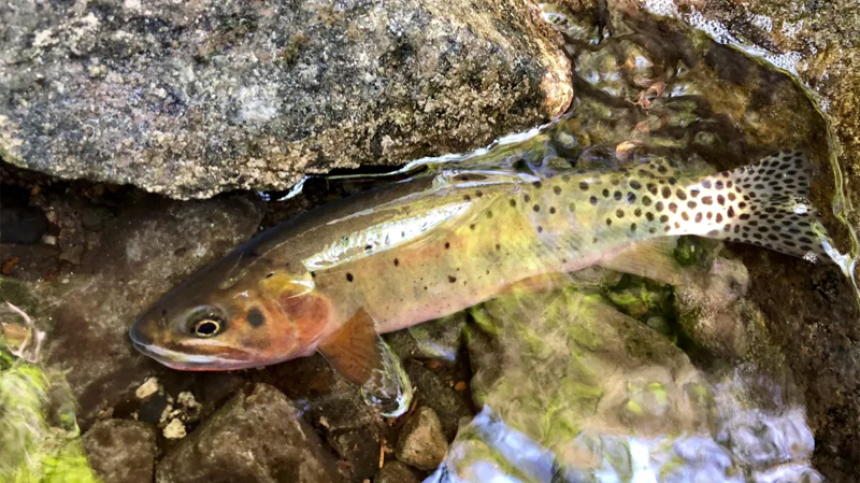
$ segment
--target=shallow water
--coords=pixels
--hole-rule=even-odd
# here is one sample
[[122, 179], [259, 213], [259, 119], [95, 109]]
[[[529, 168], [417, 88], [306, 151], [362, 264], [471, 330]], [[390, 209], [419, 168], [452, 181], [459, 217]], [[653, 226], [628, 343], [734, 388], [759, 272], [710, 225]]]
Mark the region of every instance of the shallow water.
[[[573, 275], [564, 289], [499, 298], [472, 310], [466, 336], [473, 371], [472, 390], [481, 412], [459, 432], [442, 467], [427, 482], [661, 481], [812, 482], [824, 480], [811, 463], [815, 440], [806, 419], [804, 404], [787, 368], [775, 368], [768, 358], [777, 351], [766, 341], [737, 341], [762, 334], [760, 330], [721, 336], [730, 348], [724, 352], [705, 350], [678, 318], [689, 315], [691, 301], [683, 299], [687, 288], [666, 286], [671, 300], [661, 305], [655, 290], [640, 281], [630, 301], [629, 286], [619, 295], [616, 275], [601, 272]], [[575, 101], [567, 115], [542, 128], [509, 137], [473, 154], [418, 160], [402, 171], [445, 169], [451, 162], [475, 168], [504, 166], [525, 172], [548, 173], [569, 167], [611, 169], [645, 156], [664, 156], [683, 165], [702, 160], [718, 169], [736, 168], [771, 150], [787, 147], [806, 150], [817, 163], [811, 206], [819, 208], [847, 253], [852, 236], [831, 207], [839, 205], [825, 123], [803, 88], [787, 75], [736, 50], [710, 41], [706, 36], [650, 17], [628, 17], [613, 11], [596, 21], [573, 16], [562, 7], [544, 4], [544, 17], [565, 35], [575, 70]], [[709, 242], [693, 241], [701, 253], [685, 271], [698, 271], [709, 289], [747, 272], [741, 262]], [[724, 311], [722, 325], [743, 327], [760, 315], [754, 308]], [[746, 287], [738, 293], [717, 293], [703, 311], [744, 303]], [[846, 275], [853, 274], [853, 258], [834, 247], [829, 252]], [[713, 269], [715, 264], [736, 265], [729, 271]], [[696, 365], [677, 347], [690, 350]], [[637, 302], [645, 308], [630, 311]]]
[[[441, 468], [425, 481], [515, 481], [666, 482], [695, 481], [816, 482], [822, 479], [811, 462], [815, 445], [802, 388], [797, 387], [785, 355], [767, 329], [770, 318], [755, 295], [768, 292], [772, 279], [753, 276], [776, 266], [805, 272], [807, 265], [757, 247], [683, 237], [674, 252], [680, 282], [650, 279], [636, 267], [583, 270], [550, 287], [507, 294], [450, 319], [417, 326], [386, 338], [394, 346], [398, 338], [409, 337], [420, 356], [471, 368], [470, 391], [479, 413], [461, 427]], [[816, 168], [810, 205], [819, 209], [839, 252], [849, 252], [852, 238], [836, 210], [840, 204], [826, 123], [802, 87], [786, 74], [673, 22], [618, 11], [573, 13], [547, 3], [543, 14], [565, 37], [575, 73], [575, 99], [568, 113], [548, 125], [505, 138], [475, 153], [417, 160], [396, 174], [378, 177], [379, 182], [424, 171], [441, 172], [452, 165], [545, 174], [571, 168], [608, 170], [649, 157], [663, 157], [683, 167], [704, 163], [719, 171], [745, 165], [779, 148], [807, 151]], [[317, 419], [331, 416], [315, 399], [320, 371], [313, 365], [289, 364], [242, 376], [245, 380], [271, 382], [297, 402], [305, 414]], [[139, 409], [129, 402], [109, 408], [118, 417], [132, 415], [161, 425], [159, 410], [145, 407]], [[301, 191], [301, 185], [290, 194], [270, 194], [268, 225], [284, 216], [277, 210]], [[363, 173], [355, 178], [330, 176], [326, 182], [362, 183], [370, 177]], [[398, 414], [408, 407], [409, 395], [384, 409]], [[50, 337], [69, 338], [75, 325], [62, 325]], [[173, 385], [185, 389], [201, 379], [176, 377]], [[351, 391], [335, 382], [328, 387], [334, 398]], [[143, 371], [129, 369], [128, 380], [142, 381]], [[851, 256], [835, 260], [844, 269], [851, 269]], [[203, 399], [208, 408], [220, 403], [218, 397]], [[162, 451], [172, 447], [159, 439]]]

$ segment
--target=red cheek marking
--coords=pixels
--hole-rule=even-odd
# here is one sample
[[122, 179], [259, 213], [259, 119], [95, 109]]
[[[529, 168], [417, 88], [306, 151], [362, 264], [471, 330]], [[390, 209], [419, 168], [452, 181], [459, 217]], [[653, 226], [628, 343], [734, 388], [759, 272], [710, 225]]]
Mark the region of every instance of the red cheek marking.
[[285, 293], [280, 298], [280, 305], [289, 320], [296, 328], [298, 337], [302, 340], [306, 341], [312, 339], [323, 331], [328, 320], [329, 312], [329, 305], [325, 300], [317, 296], [310, 294], [300, 295], [296, 296], [289, 293]]

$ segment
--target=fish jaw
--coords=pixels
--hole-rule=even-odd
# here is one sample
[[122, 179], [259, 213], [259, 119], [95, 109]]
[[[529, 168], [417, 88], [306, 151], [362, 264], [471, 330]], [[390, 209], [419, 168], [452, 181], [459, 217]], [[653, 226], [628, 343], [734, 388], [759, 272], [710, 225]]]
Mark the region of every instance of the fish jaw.
[[275, 364], [297, 357], [301, 357], [305, 354], [296, 355], [263, 362], [256, 358], [254, 354], [241, 352], [234, 352], [230, 354], [234, 357], [225, 357], [222, 353], [210, 354], [190, 354], [172, 350], [156, 344], [147, 344], [139, 342], [132, 334], [132, 341], [134, 348], [142, 354], [171, 369], [185, 371], [207, 372], [240, 370]]

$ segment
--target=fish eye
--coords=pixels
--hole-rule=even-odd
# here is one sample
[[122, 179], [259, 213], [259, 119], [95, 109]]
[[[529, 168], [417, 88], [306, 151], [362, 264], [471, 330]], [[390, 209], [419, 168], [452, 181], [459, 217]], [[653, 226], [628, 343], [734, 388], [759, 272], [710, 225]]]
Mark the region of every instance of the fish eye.
[[199, 337], [211, 337], [218, 334], [220, 331], [222, 326], [221, 321], [211, 317], [207, 317], [198, 321], [194, 324], [192, 329], [193, 333]]

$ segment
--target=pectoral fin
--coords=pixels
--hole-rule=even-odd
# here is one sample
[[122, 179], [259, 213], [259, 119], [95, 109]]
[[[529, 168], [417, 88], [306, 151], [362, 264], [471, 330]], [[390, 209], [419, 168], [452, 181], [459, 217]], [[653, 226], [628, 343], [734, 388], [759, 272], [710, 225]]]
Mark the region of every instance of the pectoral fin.
[[368, 313], [362, 309], [353, 315], [345, 325], [319, 345], [318, 349], [335, 368], [351, 381], [359, 385], [363, 385], [371, 379], [374, 370], [383, 370], [382, 354], [378, 342], [379, 337], [375, 329], [374, 322]]

